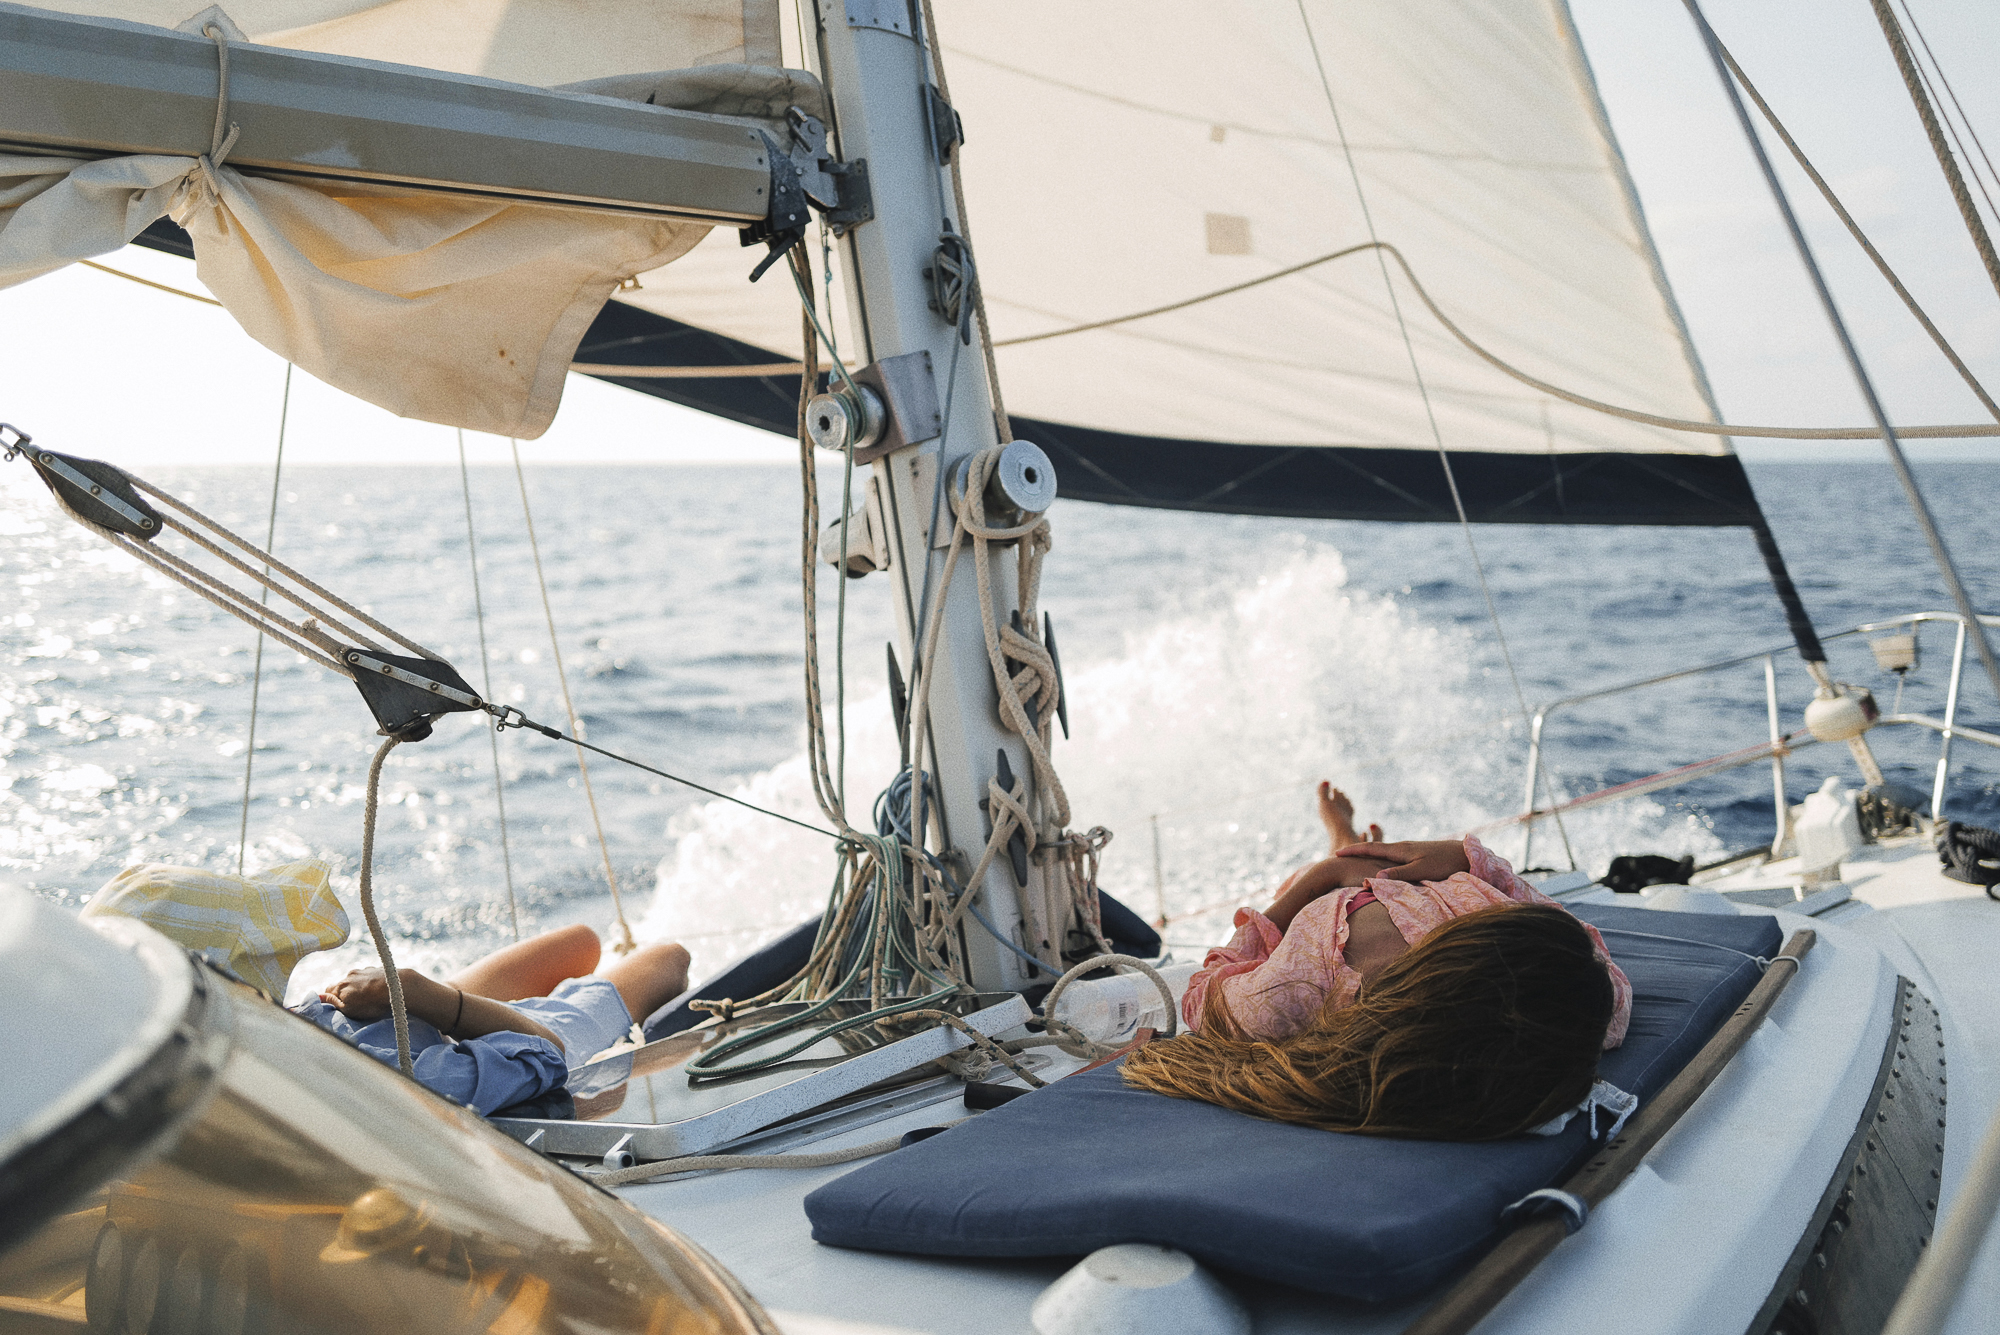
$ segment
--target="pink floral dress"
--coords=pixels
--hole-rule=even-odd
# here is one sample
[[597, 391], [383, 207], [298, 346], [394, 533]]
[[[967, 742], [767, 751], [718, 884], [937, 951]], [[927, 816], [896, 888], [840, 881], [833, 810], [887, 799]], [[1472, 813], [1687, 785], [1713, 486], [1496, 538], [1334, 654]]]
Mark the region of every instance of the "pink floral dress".
[[[1515, 874], [1509, 863], [1468, 834], [1464, 843], [1471, 870], [1440, 881], [1414, 885], [1381, 877], [1330, 892], [1300, 910], [1286, 933], [1255, 909], [1237, 910], [1235, 938], [1227, 945], [1210, 951], [1181, 1001], [1185, 1028], [1198, 1030], [1211, 988], [1225, 992], [1230, 1015], [1250, 1038], [1275, 1041], [1304, 1029], [1329, 1002], [1337, 1007], [1353, 1002], [1363, 979], [1344, 959], [1351, 901], [1367, 890], [1385, 907], [1402, 938], [1413, 945], [1446, 921], [1499, 904], [1555, 904]], [[1614, 1013], [1603, 1044], [1608, 1050], [1621, 1044], [1630, 1019], [1632, 991], [1629, 979], [1610, 959], [1596, 928], [1584, 923], [1598, 958], [1606, 964], [1614, 988]]]

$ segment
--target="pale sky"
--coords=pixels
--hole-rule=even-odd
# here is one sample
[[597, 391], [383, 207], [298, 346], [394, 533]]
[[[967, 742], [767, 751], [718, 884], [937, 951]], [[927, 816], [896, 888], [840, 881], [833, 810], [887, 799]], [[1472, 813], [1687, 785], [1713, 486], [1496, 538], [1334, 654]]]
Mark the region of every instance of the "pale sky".
[[[1728, 421], [1802, 425], [1862, 423], [1866, 418], [1684, 11], [1676, 0], [1572, 0], [1577, 20], [1667, 268]], [[0, 415], [64, 450], [125, 463], [270, 463], [285, 367], [219, 311], [76, 266], [0, 293]], [[1852, 210], [1981, 378], [2000, 389], [2000, 300], [1980, 268], [1865, 0], [1713, 0], [1709, 17]], [[1982, 410], [1794, 170], [1786, 179], [1894, 420], [1904, 423], [1977, 422]], [[797, 457], [791, 442], [574, 375], [554, 427], [523, 456], [541, 462], [780, 462]], [[457, 456], [451, 429], [397, 418], [295, 374], [287, 462], [450, 462]], [[1988, 147], [2000, 153], [2000, 5], [1988, 0], [1908, 0]], [[103, 261], [162, 282], [199, 290], [191, 263], [130, 247]], [[1744, 443], [1746, 459], [1879, 457], [1880, 445]], [[1912, 453], [2000, 458], [2000, 441], [1966, 445], [1912, 445]], [[505, 459], [505, 441], [468, 436], [474, 462]]]

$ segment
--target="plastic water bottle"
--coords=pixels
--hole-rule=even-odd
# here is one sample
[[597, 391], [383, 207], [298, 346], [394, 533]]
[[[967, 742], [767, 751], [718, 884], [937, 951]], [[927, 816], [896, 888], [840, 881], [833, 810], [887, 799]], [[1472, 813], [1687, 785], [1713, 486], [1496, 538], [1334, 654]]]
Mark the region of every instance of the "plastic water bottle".
[[[1096, 1042], [1116, 1045], [1129, 1041], [1141, 1027], [1151, 1027], [1163, 1033], [1167, 1028], [1167, 1010], [1155, 981], [1138, 971], [1126, 971], [1107, 978], [1076, 981], [1064, 990], [1058, 1002], [1056, 1018], [1076, 1028]], [[1198, 964], [1191, 961], [1163, 966], [1157, 970], [1170, 987], [1176, 1009]]]
[[1802, 873], [1809, 877], [1832, 879], [1838, 878], [1840, 862], [1865, 844], [1859, 824], [1856, 792], [1842, 788], [1839, 776], [1829, 776], [1819, 790], [1808, 797], [1799, 809], [1793, 830]]

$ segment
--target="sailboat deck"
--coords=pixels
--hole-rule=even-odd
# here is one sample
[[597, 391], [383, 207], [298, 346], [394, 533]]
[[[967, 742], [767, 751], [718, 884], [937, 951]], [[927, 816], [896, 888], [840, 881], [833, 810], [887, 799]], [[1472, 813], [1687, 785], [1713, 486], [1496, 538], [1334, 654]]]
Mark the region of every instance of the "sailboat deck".
[[[1813, 918], [1778, 910], [1781, 929], [1817, 928], [1821, 938], [1805, 969], [1739, 1057], [1630, 1180], [1480, 1327], [1489, 1332], [1592, 1328], [1603, 1311], [1622, 1311], [1630, 1331], [1745, 1328], [1763, 1305], [1837, 1167], [1871, 1093], [1890, 1033], [1899, 971], [1959, 1012], [1977, 1014], [1987, 994], [1956, 989], [1971, 947], [1953, 947], [1952, 919], [2000, 909], [1937, 878], [1928, 849], [1885, 844], [1855, 865], [1853, 884], [1865, 894], [1915, 901], [1879, 914], [1862, 899]], [[854, 1166], [813, 1170], [722, 1173], [624, 1189], [631, 1201], [708, 1249], [796, 1331], [840, 1331], [839, 1321], [904, 1331], [1020, 1332], [1030, 1329], [1029, 1305], [1073, 1260], [959, 1260], [842, 1250], [813, 1243], [802, 1198]], [[1402, 1329], [1424, 1303], [1372, 1306], [1225, 1277], [1253, 1314], [1258, 1332], [1387, 1332]], [[952, 1120], [964, 1114], [954, 1099], [813, 1143], [814, 1150], [853, 1145]], [[1962, 1162], [1992, 1102], [1986, 1077], [1974, 1076], [1961, 1096], [1970, 1107], [1953, 1132], [1955, 1158]], [[1088, 1172], [1088, 1163], [1066, 1163], [1059, 1143], [1023, 1172]], [[1965, 1046], [1965, 1025], [1957, 1023], [1953, 1066], [1981, 1068], [1985, 1053]]]

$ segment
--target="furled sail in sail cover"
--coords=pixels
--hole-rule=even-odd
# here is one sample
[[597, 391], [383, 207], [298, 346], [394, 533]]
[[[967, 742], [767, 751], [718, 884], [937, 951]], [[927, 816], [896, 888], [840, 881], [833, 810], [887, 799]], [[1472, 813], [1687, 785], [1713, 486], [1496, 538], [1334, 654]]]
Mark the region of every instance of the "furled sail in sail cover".
[[[1361, 518], [1450, 519], [1455, 514], [1436, 451], [1442, 440], [1473, 518], [1492, 521], [1755, 524], [1756, 504], [1728, 442], [1609, 418], [1537, 393], [1480, 361], [1432, 318], [1393, 259], [1366, 249], [1251, 288], [1138, 320], [1066, 335], [1059, 331], [1199, 297], [1379, 238], [1395, 247], [1447, 315], [1478, 343], [1533, 376], [1592, 398], [1668, 417], [1717, 421], [1562, 0], [1309, 0], [1310, 35], [1293, 0], [1216, 7], [1196, 0], [936, 1], [949, 94], [965, 125], [962, 180], [1006, 401], [1017, 432], [1051, 451], [1069, 497], [1200, 510]], [[736, 238], [718, 231], [642, 291], [619, 295], [578, 353], [584, 364], [783, 363], [798, 357], [800, 323], [789, 286], [768, 281], [746, 290]], [[796, 379], [693, 379], [677, 376], [618, 382], [780, 432], [793, 429]], [[1418, 390], [1382, 269], [1386, 260], [1429, 403]]]
[[[0, 287], [121, 246], [164, 214], [191, 236], [201, 278], [254, 338], [324, 380], [401, 414], [519, 437], [539, 436], [554, 416], [576, 345], [617, 284], [680, 256], [704, 235], [717, 210], [552, 207], [534, 186], [536, 137], [562, 116], [581, 117], [600, 143], [651, 166], [637, 151], [668, 119], [697, 137], [696, 153], [724, 146], [740, 160], [715, 192], [746, 197], [724, 217], [762, 217], [769, 169], [745, 135], [781, 124], [788, 104], [820, 102], [816, 81], [777, 71], [776, 9], [765, 0], [397, 0], [384, 5], [323, 0], [242, 0], [189, 15], [197, 0], [83, 0], [51, 10], [0, 4], [0, 142], [35, 145], [0, 153]], [[394, 97], [368, 95], [386, 86], [437, 106], [419, 144]], [[303, 67], [268, 48], [349, 57]], [[586, 86], [561, 99], [511, 84]], [[442, 175], [404, 170], [427, 149]], [[475, 156], [488, 177], [453, 176]], [[520, 181], [518, 190], [453, 188]], [[582, 202], [627, 200], [607, 190]]]

